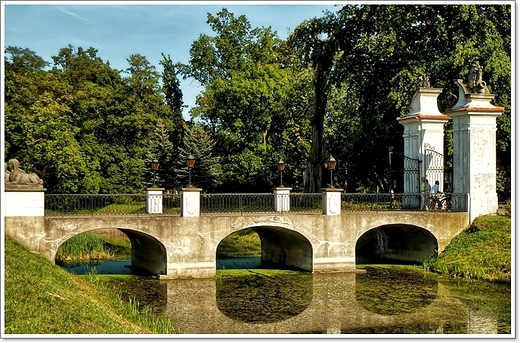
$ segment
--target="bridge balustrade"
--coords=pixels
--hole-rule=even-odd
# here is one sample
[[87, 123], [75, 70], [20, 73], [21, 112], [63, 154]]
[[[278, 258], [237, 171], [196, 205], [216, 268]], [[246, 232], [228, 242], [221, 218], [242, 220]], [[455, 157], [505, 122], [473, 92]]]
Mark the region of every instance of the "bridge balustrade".
[[[87, 216], [100, 215], [146, 215], [146, 194], [45, 194], [45, 208], [44, 212], [46, 216], [87, 215]], [[163, 210], [163, 214], [180, 214], [181, 194], [162, 194]]]
[[[146, 213], [146, 194], [45, 194], [45, 216], [84, 215], [152, 215]], [[222, 213], [278, 213], [287, 211], [275, 211], [275, 193], [234, 193], [206, 194], [202, 193], [200, 197], [200, 210], [202, 215], [206, 215]], [[397, 211], [421, 211], [421, 198], [426, 195], [419, 193], [341, 193], [341, 212]], [[426, 196], [426, 210], [435, 211], [468, 212], [468, 194], [454, 193], [444, 193], [434, 196]], [[322, 209], [323, 193], [291, 193], [286, 195], [289, 199], [289, 212], [302, 213], [320, 213]], [[181, 215], [181, 194], [167, 194], [162, 194], [163, 213], [160, 215]]]

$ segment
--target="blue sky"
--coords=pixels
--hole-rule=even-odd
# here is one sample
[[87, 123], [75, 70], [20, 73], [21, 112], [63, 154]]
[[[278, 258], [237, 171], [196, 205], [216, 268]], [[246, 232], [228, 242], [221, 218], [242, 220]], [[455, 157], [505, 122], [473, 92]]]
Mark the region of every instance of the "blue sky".
[[[297, 2], [265, 1], [236, 2], [211, 1], [207, 2], [185, 1], [125, 2], [86, 1], [78, 2], [2, 1], [2, 41], [4, 46], [15, 46], [32, 50], [46, 61], [52, 62], [51, 56], [57, 55], [60, 49], [70, 45], [87, 49], [93, 47], [98, 50], [98, 56], [105, 61], [109, 61], [112, 67], [119, 70], [128, 68], [126, 59], [132, 54], [142, 54], [161, 73], [161, 53], [170, 56], [174, 62], [188, 63], [191, 44], [201, 34], [213, 34], [206, 21], [208, 12], [214, 14], [225, 7], [236, 16], [245, 15], [253, 27], [271, 27], [283, 39], [287, 37], [289, 32], [304, 20], [321, 16], [324, 10], [337, 11], [340, 7], [333, 5], [340, 2], [316, 1]], [[194, 80], [189, 79], [181, 82], [185, 105], [194, 106], [195, 96], [202, 90]]]

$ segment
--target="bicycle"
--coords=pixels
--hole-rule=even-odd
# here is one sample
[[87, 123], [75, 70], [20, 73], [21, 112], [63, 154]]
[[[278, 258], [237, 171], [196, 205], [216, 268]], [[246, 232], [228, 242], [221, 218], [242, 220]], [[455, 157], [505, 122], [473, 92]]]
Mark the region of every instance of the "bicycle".
[[436, 193], [438, 194], [429, 195], [427, 201], [427, 205], [426, 207], [428, 211], [450, 211], [452, 203], [451, 202], [451, 194], [441, 193]]

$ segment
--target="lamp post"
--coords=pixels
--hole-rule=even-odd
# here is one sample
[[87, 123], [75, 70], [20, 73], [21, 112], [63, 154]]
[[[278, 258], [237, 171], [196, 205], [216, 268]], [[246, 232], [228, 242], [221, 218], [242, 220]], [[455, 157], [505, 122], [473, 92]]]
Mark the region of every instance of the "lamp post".
[[391, 189], [395, 188], [395, 186], [392, 179], [392, 158], [393, 146], [389, 146], [389, 160], [388, 158], [389, 164], [389, 179], [390, 187]]
[[278, 163], [278, 169], [280, 173], [280, 187], [283, 187], [282, 176], [283, 171], [285, 167], [285, 164], [283, 160], [280, 160]]
[[159, 161], [156, 159], [154, 159], [151, 163], [151, 167], [153, 171], [153, 186], [156, 187], [156, 173], [158, 169], [159, 165]]
[[194, 157], [191, 153], [187, 155], [185, 159], [187, 167], [188, 167], [189, 175], [189, 183], [188, 187], [192, 187], [191, 182], [191, 170], [193, 167], [195, 162], [195, 158]]
[[327, 167], [330, 171], [331, 179], [330, 187], [333, 188], [333, 175], [332, 171], [334, 170], [336, 165], [336, 160], [331, 156], [333, 155], [329, 155], [329, 158], [328, 158], [326, 163]]

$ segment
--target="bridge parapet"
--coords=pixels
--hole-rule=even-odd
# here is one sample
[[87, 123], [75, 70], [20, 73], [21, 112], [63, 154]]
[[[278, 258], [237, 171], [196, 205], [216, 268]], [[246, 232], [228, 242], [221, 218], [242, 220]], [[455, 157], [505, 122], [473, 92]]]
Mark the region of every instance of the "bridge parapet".
[[[363, 193], [342, 193], [340, 189], [328, 189], [321, 193], [289, 193], [285, 194], [269, 193], [227, 193], [201, 194], [199, 189], [192, 188], [182, 194], [164, 194], [158, 195], [142, 194], [45, 194], [45, 216], [80, 215], [84, 216], [111, 215], [132, 215], [136, 216], [159, 215], [195, 217], [210, 215], [221, 215], [231, 213], [241, 214], [254, 213], [271, 213], [276, 214], [290, 213], [335, 215], [347, 212], [370, 212], [387, 211], [391, 212], [412, 211], [421, 211], [419, 207], [408, 206], [412, 203], [421, 203], [417, 201], [406, 201], [419, 199], [425, 194], [417, 193], [377, 193], [373, 194]], [[429, 211], [460, 212], [468, 212], [468, 194], [444, 193], [436, 195], [428, 196], [427, 206]], [[161, 211], [149, 211], [151, 201], [161, 202]], [[189, 206], [194, 206], [189, 210]]]

